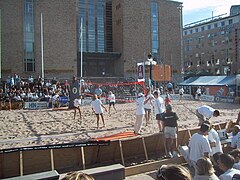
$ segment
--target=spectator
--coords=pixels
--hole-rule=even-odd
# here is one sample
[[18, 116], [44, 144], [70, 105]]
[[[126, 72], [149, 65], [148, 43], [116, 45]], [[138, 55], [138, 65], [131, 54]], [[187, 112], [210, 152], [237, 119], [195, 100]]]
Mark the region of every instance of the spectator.
[[206, 157], [203, 157], [199, 159], [198, 160], [196, 164], [196, 167], [197, 171], [193, 179], [194, 180], [219, 180], [219, 179], [214, 173], [214, 169], [212, 163], [210, 159]]
[[164, 101], [162, 97], [161, 97], [157, 91], [154, 91], [154, 95], [153, 93], [155, 99], [154, 104], [154, 109], [156, 117], [157, 123], [158, 123], [159, 131], [160, 132], [164, 131], [163, 130], [163, 127], [162, 116], [164, 112]]
[[180, 94], [179, 102], [182, 98], [184, 93], [184, 89], [182, 88], [179, 89], [179, 96]]
[[224, 171], [220, 169], [219, 164], [219, 156], [224, 153], [218, 152], [214, 154], [213, 155], [213, 159], [214, 167], [213, 165], [215, 172], [215, 174], [219, 177], [222, 173], [223, 175]]
[[210, 129], [208, 133], [208, 138], [210, 145], [212, 151], [211, 151], [210, 155], [212, 158], [213, 154], [214, 154], [218, 152], [222, 152], [221, 153], [223, 152], [221, 142], [219, 136], [217, 132], [213, 127], [211, 123], [208, 121], [204, 121], [204, 123], [209, 124], [210, 128]]
[[143, 94], [141, 93], [139, 93], [137, 98], [136, 101], [136, 121], [134, 127], [134, 133], [136, 134], [140, 134], [140, 131], [142, 126], [144, 114], [145, 114], [144, 105], [145, 98]]
[[170, 158], [174, 157], [178, 157], [179, 155], [177, 152], [177, 143], [178, 125], [177, 120], [179, 119], [176, 113], [172, 111], [172, 107], [171, 105], [167, 105], [166, 108], [166, 113], [163, 114], [163, 121], [164, 129], [164, 133], [168, 155]]
[[196, 111], [196, 116], [198, 117], [199, 121], [199, 126], [203, 123], [201, 122], [208, 120], [212, 117], [217, 117], [221, 114], [220, 113], [219, 111], [212, 108], [212, 107], [205, 105], [201, 105], [203, 106], [198, 107]]
[[240, 136], [240, 126], [239, 125], [235, 125], [232, 132], [233, 137], [231, 143], [231, 147], [234, 148], [240, 148], [240, 140], [239, 142]]
[[234, 157], [228, 154], [221, 154], [219, 157], [219, 165], [220, 169], [224, 171], [225, 172], [221, 175], [219, 177], [220, 180], [232, 180], [232, 178], [234, 175], [235, 174], [240, 174], [240, 170], [238, 170], [233, 168], [234, 162]]
[[97, 85], [95, 91], [94, 90], [95, 94], [99, 97], [97, 98], [100, 98], [103, 92], [101, 88], [100, 89], [100, 85]]
[[189, 170], [184, 167], [180, 165], [172, 164], [168, 164], [170, 165], [162, 165], [159, 169], [156, 174], [157, 178], [155, 179], [160, 180], [191, 180], [192, 178], [190, 173]]
[[234, 149], [234, 150], [229, 153], [229, 154], [233, 156], [234, 158], [235, 164], [234, 162], [233, 168], [240, 170], [240, 149]]
[[200, 128], [198, 133], [193, 134], [193, 135], [190, 140], [189, 145], [189, 150], [190, 154], [189, 157], [192, 163], [196, 170], [196, 164], [197, 160], [201, 158], [202, 157], [209, 157], [209, 155], [211, 151], [210, 145], [208, 140], [207, 137], [209, 129], [210, 128], [208, 124], [202, 123], [201, 127]]
[[202, 92], [201, 94], [201, 88], [199, 86], [196, 91], [197, 97], [198, 95], [198, 100], [201, 101], [201, 96]]
[[107, 113], [107, 110], [102, 103], [101, 100], [100, 101], [95, 93], [92, 97], [92, 101], [91, 103], [92, 109], [95, 114], [97, 118], [97, 129], [99, 129], [99, 121], [100, 115], [103, 123], [103, 127], [105, 127], [105, 124], [103, 114], [103, 107]]
[[237, 125], [239, 125], [240, 121], [240, 113], [239, 111], [238, 116], [236, 122]]
[[76, 172], [71, 172], [66, 174], [65, 177], [64, 177], [60, 180], [94, 180], [94, 178], [92, 176], [81, 172], [75, 171]]

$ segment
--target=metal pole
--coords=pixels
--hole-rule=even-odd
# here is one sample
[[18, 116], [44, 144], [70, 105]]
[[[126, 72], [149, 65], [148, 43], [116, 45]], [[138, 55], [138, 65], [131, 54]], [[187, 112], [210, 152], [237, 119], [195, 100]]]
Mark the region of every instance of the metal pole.
[[82, 28], [83, 24], [83, 18], [81, 18], [81, 22], [80, 29], [81, 33], [80, 31], [81, 45], [81, 51], [80, 49], [81, 53], [81, 70], [80, 74], [81, 72], [80, 76], [82, 79], [83, 73], [83, 63], [82, 65], [83, 61], [83, 52], [82, 54], [83, 48], [83, 41], [82, 34], [83, 26]]
[[42, 77], [44, 80], [44, 56], [43, 47], [44, 49], [43, 44], [43, 17], [41, 12], [41, 49], [42, 63]]
[[81, 40], [80, 43], [81, 41], [81, 46], [80, 50], [81, 58], [80, 56], [81, 60], [81, 64], [80, 75], [80, 96], [82, 93], [82, 89], [81, 91], [82, 87], [82, 83], [83, 71], [83, 51], [82, 53], [83, 49], [83, 39], [82, 34], [83, 26], [82, 28], [83, 24], [83, 18], [81, 18], [80, 27], [80, 36]]
[[179, 7], [180, 22], [180, 39], [181, 43], [180, 41], [181, 53], [180, 51], [181, 57], [181, 80], [183, 81], [184, 64], [183, 59], [183, 31], [182, 33], [183, 29], [183, 25], [182, 14], [182, 9], [183, 7], [181, 3]]

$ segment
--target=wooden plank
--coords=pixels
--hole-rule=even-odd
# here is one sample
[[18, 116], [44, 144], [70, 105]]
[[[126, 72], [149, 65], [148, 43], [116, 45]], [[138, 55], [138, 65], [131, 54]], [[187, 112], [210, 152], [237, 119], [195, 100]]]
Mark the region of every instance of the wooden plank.
[[51, 169], [53, 172], [54, 168], [54, 160], [53, 149], [50, 149], [50, 153], [51, 165]]
[[142, 137], [142, 141], [145, 155], [147, 162], [148, 160], [148, 156], [146, 147], [144, 137]]
[[85, 160], [84, 147], [81, 147], [81, 154], [83, 167], [83, 170], [86, 169], [85, 164]]
[[20, 176], [23, 176], [24, 171], [23, 166], [23, 153], [21, 150], [19, 154], [20, 162]]
[[121, 140], [119, 140], [119, 144], [120, 152], [121, 155], [122, 165], [125, 166], [124, 157], [123, 153], [122, 144]]
[[158, 169], [161, 165], [168, 164], [181, 164], [186, 163], [186, 162], [182, 156], [177, 158], [166, 159], [158, 161], [152, 162], [141, 164], [134, 166], [126, 167], [125, 170], [125, 176], [130, 176], [143, 173], [152, 171]]

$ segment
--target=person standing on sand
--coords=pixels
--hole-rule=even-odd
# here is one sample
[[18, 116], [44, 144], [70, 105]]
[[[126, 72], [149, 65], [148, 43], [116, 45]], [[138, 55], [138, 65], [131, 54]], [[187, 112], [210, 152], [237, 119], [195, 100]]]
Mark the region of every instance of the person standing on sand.
[[155, 91], [153, 95], [154, 95], [155, 100], [154, 101], [154, 111], [156, 116], [157, 124], [158, 122], [159, 132], [161, 132], [163, 131], [163, 127], [162, 116], [164, 112], [164, 101], [162, 97], [161, 97], [157, 91]]
[[134, 127], [134, 134], [136, 134], [140, 135], [140, 131], [142, 126], [144, 114], [145, 114], [144, 105], [145, 98], [143, 94], [141, 93], [139, 93], [136, 100], [136, 121]]
[[166, 106], [166, 113], [163, 113], [163, 117], [164, 133], [166, 144], [168, 155], [170, 158], [175, 157], [179, 157], [179, 155], [177, 152], [177, 140], [178, 128], [178, 124], [177, 122], [179, 118], [178, 117], [176, 113], [172, 111], [172, 107], [170, 104]]
[[112, 105], [115, 111], [116, 113], [117, 111], [115, 107], [115, 101], [116, 103], [115, 95], [111, 92], [113, 91], [109, 91], [108, 96], [108, 98], [107, 98], [109, 102], [109, 115], [110, 113], [110, 109]]
[[102, 103], [101, 100], [100, 101], [95, 93], [92, 97], [92, 101], [91, 103], [92, 109], [95, 114], [97, 118], [97, 129], [99, 129], [99, 123], [100, 115], [103, 123], [103, 127], [105, 127], [105, 124], [103, 114], [103, 107], [107, 113], [107, 110]]
[[145, 101], [144, 108], [145, 112], [146, 126], [150, 123], [151, 110], [152, 110], [153, 103], [154, 97], [151, 93], [150, 88], [147, 88], [147, 91], [145, 97], [146, 100]]
[[81, 101], [82, 97], [80, 95], [79, 98], [74, 99], [73, 103], [74, 105], [74, 120], [75, 118], [77, 109], [78, 110], [80, 115], [80, 119], [82, 119], [81, 114], [80, 105], [81, 107]]
[[198, 117], [199, 121], [199, 127], [203, 122], [204, 121], [208, 120], [212, 117], [217, 117], [221, 114], [220, 113], [219, 111], [212, 108], [212, 107], [205, 105], [201, 105], [203, 106], [199, 106], [196, 111], [196, 116]]
[[179, 93], [180, 96], [179, 101], [181, 101], [184, 93], [184, 89], [182, 88], [180, 88]]
[[201, 101], [201, 96], [202, 92], [201, 94], [201, 88], [199, 86], [196, 92], [197, 96], [198, 96], [198, 100]]

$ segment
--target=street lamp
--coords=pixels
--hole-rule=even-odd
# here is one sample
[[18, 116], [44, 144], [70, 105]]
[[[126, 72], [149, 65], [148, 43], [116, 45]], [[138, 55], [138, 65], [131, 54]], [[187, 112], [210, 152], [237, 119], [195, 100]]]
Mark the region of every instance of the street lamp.
[[145, 65], [148, 66], [149, 66], [150, 70], [149, 75], [149, 86], [151, 90], [152, 84], [152, 66], [156, 65], [157, 63], [158, 62], [154, 61], [151, 54], [149, 54], [148, 57], [147, 61], [145, 61]]

